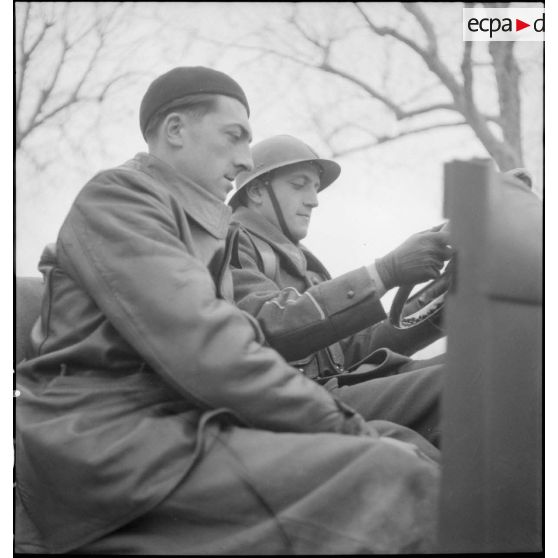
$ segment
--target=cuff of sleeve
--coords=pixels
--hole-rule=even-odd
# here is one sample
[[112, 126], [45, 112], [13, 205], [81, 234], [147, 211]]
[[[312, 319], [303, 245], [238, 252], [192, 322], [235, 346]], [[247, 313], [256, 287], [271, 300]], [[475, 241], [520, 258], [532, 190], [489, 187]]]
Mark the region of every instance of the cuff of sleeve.
[[[378, 294], [378, 283], [372, 279], [366, 268], [362, 267], [347, 273], [333, 280], [321, 284], [312, 289], [319, 304], [324, 309], [324, 313], [331, 321], [332, 325], [336, 330], [339, 338], [345, 337], [385, 318], [385, 313]], [[357, 306], [359, 311], [354, 311]]]
[[386, 292], [387, 290], [379, 274], [375, 264], [371, 264], [367, 266], [366, 265], [366, 269], [375, 284], [378, 298], [382, 297]]
[[323, 309], [326, 316], [331, 317], [341, 312], [343, 312], [355, 306], [365, 304], [380, 304], [378, 293], [378, 285], [371, 277], [366, 268], [362, 267], [344, 274], [332, 280], [320, 284], [310, 289], [313, 295]]

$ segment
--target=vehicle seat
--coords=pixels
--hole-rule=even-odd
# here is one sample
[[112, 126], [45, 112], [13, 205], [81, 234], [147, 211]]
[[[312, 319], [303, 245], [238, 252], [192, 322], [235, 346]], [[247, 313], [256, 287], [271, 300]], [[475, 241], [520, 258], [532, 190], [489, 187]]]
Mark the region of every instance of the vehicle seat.
[[15, 328], [14, 365], [17, 365], [21, 361], [31, 355], [31, 348], [30, 333], [33, 326], [40, 314], [42, 295], [45, 288], [41, 277], [16, 277]]

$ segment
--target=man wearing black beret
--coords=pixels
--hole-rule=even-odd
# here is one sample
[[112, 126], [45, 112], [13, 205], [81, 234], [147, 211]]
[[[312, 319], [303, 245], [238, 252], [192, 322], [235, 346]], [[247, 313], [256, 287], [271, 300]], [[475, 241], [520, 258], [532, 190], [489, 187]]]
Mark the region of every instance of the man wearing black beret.
[[413, 432], [390, 423], [365, 422], [360, 415], [290, 366], [265, 341], [257, 321], [234, 306], [229, 260], [232, 239], [226, 239], [231, 210], [223, 203], [238, 172], [251, 170], [249, 108], [243, 89], [228, 76], [206, 67], [176, 68], [156, 79], [146, 92], [140, 107], [140, 127], [149, 149], [119, 167], [98, 173], [82, 188], [60, 230], [56, 244], [46, 248], [40, 263], [46, 284], [43, 311], [31, 335], [35, 356], [17, 367], [16, 498], [16, 553], [146, 554], [265, 554], [426, 552], [433, 549], [438, 485], [437, 450]]

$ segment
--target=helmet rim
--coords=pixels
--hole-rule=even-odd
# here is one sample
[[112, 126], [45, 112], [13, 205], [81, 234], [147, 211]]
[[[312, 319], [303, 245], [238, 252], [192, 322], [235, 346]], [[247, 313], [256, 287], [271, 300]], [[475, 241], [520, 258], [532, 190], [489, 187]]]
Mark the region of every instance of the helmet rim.
[[[319, 193], [331, 185], [339, 176], [341, 172], [341, 168], [339, 164], [332, 160], [321, 158], [316, 155], [312, 156], [307, 154], [297, 157], [289, 157], [281, 160], [263, 161], [252, 170], [239, 173], [236, 179], [236, 188], [228, 203], [234, 207], [238, 198], [238, 194], [250, 183], [254, 180], [272, 171], [292, 165], [302, 163], [312, 163], [316, 164], [321, 168]], [[303, 142], [291, 136], [284, 135], [282, 136], [275, 136], [261, 142], [256, 147], [266, 142], [266, 148], [273, 141], [291, 142], [291, 145], [295, 148], [302, 149], [313, 154], [313, 150]], [[275, 147], [280, 150], [280, 144]]]

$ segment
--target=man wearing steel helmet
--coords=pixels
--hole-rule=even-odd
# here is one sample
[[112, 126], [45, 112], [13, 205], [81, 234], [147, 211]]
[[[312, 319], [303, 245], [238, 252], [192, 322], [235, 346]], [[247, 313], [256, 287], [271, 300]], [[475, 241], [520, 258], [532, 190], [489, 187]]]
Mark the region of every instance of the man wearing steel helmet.
[[231, 242], [225, 242], [231, 211], [223, 202], [237, 173], [252, 169], [248, 104], [242, 88], [226, 74], [206, 68], [186, 67], [169, 71], [150, 84], [140, 107], [140, 126], [149, 149], [119, 167], [100, 172], [81, 189], [58, 235], [56, 246], [47, 248], [40, 264], [46, 283], [42, 312], [31, 336], [34, 355], [17, 367], [15, 546], [18, 553], [139, 554], [341, 554], [428, 551], [433, 549], [439, 471], [437, 463], [414, 445], [385, 434], [409, 437], [436, 460], [437, 450], [413, 432], [389, 423], [366, 423], [360, 415], [288, 365], [277, 352], [267, 347], [257, 321], [234, 306], [229, 262]]
[[334, 279], [314, 255], [300, 243], [307, 233], [313, 209], [318, 205], [318, 192], [331, 184], [339, 175], [340, 167], [335, 162], [319, 158], [311, 148], [294, 137], [283, 135], [261, 141], [252, 148], [254, 168], [239, 174], [236, 191], [229, 203], [235, 208], [232, 227], [239, 230], [232, 259], [235, 299], [240, 308], [249, 312], [258, 319], [270, 344], [305, 375], [317, 381], [369, 419], [385, 419], [413, 428], [435, 444], [439, 443], [439, 402], [442, 369], [438, 358], [427, 361], [415, 361], [390, 349], [389, 327], [382, 320], [386, 318], [380, 299], [387, 289], [405, 283], [417, 283], [436, 277], [445, 260], [450, 256], [447, 233], [430, 231], [414, 235], [393, 252], [368, 265]]

